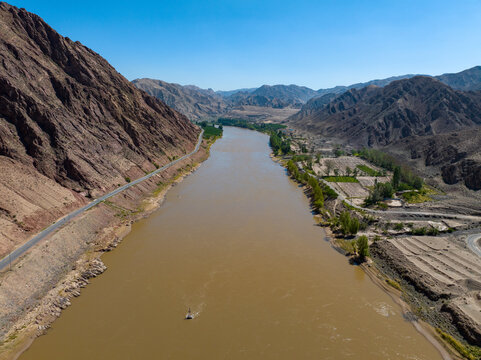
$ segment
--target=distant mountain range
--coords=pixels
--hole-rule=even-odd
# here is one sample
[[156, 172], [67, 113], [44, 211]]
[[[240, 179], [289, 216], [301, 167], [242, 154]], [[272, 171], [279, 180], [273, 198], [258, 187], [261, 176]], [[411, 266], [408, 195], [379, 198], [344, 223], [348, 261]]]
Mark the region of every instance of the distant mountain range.
[[395, 81], [383, 87], [372, 85], [358, 89], [351, 89], [336, 97], [326, 104], [321, 104], [316, 107], [308, 106], [308, 113], [305, 108], [289, 119], [290, 122], [315, 133], [349, 139], [351, 143], [363, 146], [383, 146], [403, 138], [414, 135], [421, 136], [443, 133], [481, 124], [481, 92], [463, 92], [457, 91], [434, 78], [422, 76], [417, 76], [409, 79]]
[[478, 66], [462, 71], [458, 73], [449, 73], [434, 77], [437, 79], [453, 88], [453, 89], [467, 91], [472, 91], [481, 90], [481, 66]]
[[225, 112], [227, 105], [223, 97], [215, 92], [211, 89], [205, 90], [192, 85], [184, 86], [177, 84], [164, 82], [160, 80], [146, 79], [137, 79], [131, 82], [138, 88], [159, 99], [169, 106], [184, 114], [191, 120], [195, 120], [212, 117]]
[[[314, 90], [307, 87], [294, 85], [264, 85], [258, 88], [252, 88], [215, 92], [211, 89], [203, 89], [190, 85], [184, 86], [151, 79], [139, 79], [132, 81], [135, 86], [160, 99], [170, 106], [187, 116], [192, 120], [221, 116], [230, 110], [247, 106], [267, 107], [276, 109], [289, 108], [297, 108], [305, 112], [311, 111], [320, 105], [325, 104], [336, 96], [352, 89], [361, 89], [367, 86], [372, 85], [383, 87], [394, 81], [409, 79], [417, 75], [410, 74], [397, 76], [344, 86], [338, 86], [333, 88]], [[434, 77], [455, 89], [464, 90], [481, 90], [481, 67], [477, 66], [459, 73], [442, 75]]]

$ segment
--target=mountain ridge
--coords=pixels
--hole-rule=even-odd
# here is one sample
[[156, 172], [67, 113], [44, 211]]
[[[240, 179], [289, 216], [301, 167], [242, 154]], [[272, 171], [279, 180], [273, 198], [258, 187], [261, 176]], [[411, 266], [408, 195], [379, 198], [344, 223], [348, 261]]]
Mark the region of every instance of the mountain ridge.
[[60, 35], [36, 15], [2, 2], [0, 8], [0, 191], [0, 252], [12, 244], [12, 239], [22, 239], [33, 231], [88, 202], [90, 197], [96, 197], [132, 179], [138, 178], [194, 148], [200, 130], [183, 115], [169, 107], [157, 99], [138, 89], [120, 74], [101, 56], [83, 45]]
[[309, 115], [302, 111], [288, 119], [293, 124], [306, 126], [315, 131], [324, 135], [344, 137], [348, 135], [350, 140], [362, 145], [371, 146], [383, 146], [400, 139], [413, 135], [431, 135], [450, 131], [481, 124], [481, 93], [468, 93], [455, 90], [434, 78], [422, 76], [407, 79], [395, 81], [382, 88], [372, 85], [358, 90], [352, 89], [335, 98], [328, 103], [316, 109], [311, 109]]
[[[339, 86], [324, 89], [314, 90], [304, 86], [279, 84], [275, 85], [263, 85], [257, 88], [249, 88], [226, 91], [214, 91], [210, 89], [202, 89], [193, 85], [183, 85], [168, 83], [161, 80], [156, 80], [147, 78], [133, 80], [134, 84], [151, 95], [156, 96], [177, 110], [185, 114], [192, 120], [198, 120], [223, 115], [233, 109], [237, 109], [247, 106], [268, 107], [275, 109], [290, 108], [297, 108], [301, 111], [311, 110], [318, 106], [351, 89], [359, 89], [372, 85], [383, 87], [394, 81], [409, 79], [416, 76], [427, 76], [421, 75], [408, 74], [380, 79], [371, 80], [363, 83], [357, 83], [347, 86]], [[457, 73], [435, 76], [428, 76], [437, 79], [458, 90], [476, 90], [481, 89], [481, 65]], [[196, 90], [200, 96], [195, 95]], [[175, 91], [171, 88], [175, 87]]]

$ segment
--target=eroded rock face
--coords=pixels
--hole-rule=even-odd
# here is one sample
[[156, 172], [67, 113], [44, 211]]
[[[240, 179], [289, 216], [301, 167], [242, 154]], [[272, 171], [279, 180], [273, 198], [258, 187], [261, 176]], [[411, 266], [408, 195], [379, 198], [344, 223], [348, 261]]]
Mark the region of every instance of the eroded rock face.
[[473, 320], [465, 314], [459, 306], [459, 304], [462, 300], [461, 301], [449, 302], [442, 306], [441, 310], [450, 314], [453, 322], [456, 326], [464, 338], [468, 340], [472, 344], [478, 345], [481, 344], [481, 325]]
[[456, 164], [447, 165], [442, 168], [442, 176], [444, 181], [448, 184], [455, 184], [461, 181], [470, 189], [475, 190], [481, 190], [481, 162], [476, 161], [474, 160], [468, 159], [460, 162]]
[[101, 192], [125, 182], [124, 178], [139, 175], [169, 161], [168, 157], [178, 156], [193, 148], [199, 131], [186, 117], [171, 109], [160, 101], [137, 89], [100, 56], [80, 43], [61, 36], [50, 27], [38, 16], [4, 3], [0, 3], [0, 155], [29, 166], [66, 187], [80, 191], [96, 189]]

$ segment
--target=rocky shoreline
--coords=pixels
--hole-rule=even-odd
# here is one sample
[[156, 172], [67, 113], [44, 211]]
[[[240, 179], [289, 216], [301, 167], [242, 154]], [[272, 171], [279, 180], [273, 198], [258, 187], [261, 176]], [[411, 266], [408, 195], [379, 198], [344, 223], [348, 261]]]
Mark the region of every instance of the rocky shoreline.
[[52, 324], [71, 303], [72, 298], [80, 296], [82, 288], [88, 285], [91, 279], [100, 275], [107, 269], [101, 259], [102, 254], [114, 250], [129, 232], [133, 223], [149, 215], [161, 205], [169, 189], [199, 167], [201, 163], [207, 159], [212, 142], [204, 142], [197, 153], [163, 172], [115, 196], [85, 213], [62, 228], [13, 264], [11, 270], [0, 274], [0, 360], [16, 359], [28, 348], [35, 338], [46, 333]]

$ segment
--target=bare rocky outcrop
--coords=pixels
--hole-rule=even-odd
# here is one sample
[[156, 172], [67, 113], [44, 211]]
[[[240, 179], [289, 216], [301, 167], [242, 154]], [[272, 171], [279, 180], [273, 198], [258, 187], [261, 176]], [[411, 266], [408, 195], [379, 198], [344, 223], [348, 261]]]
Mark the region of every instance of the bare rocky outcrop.
[[446, 184], [451, 185], [463, 185], [468, 189], [476, 191], [481, 189], [481, 153], [479, 150], [479, 146], [481, 139], [481, 125], [473, 128], [457, 131], [453, 131], [441, 134], [426, 136], [409, 137], [393, 143], [386, 147], [385, 150], [418, 170], [423, 176], [438, 177]]
[[129, 179], [135, 179], [194, 148], [199, 131], [187, 118], [153, 97], [139, 90], [120, 74], [103, 58], [80, 43], [61, 36], [36, 15], [2, 2], [0, 6], [0, 166], [2, 170], [0, 177], [0, 256], [55, 219], [88, 201], [88, 197], [96, 197], [124, 183]]
[[474, 190], [481, 190], [481, 162], [470, 159], [466, 159], [456, 164], [452, 164], [448, 165], [442, 167], [442, 176], [444, 180], [447, 184], [455, 184], [461, 181], [463, 181], [468, 188]]
[[477, 322], [473, 321], [471, 317], [467, 316], [465, 311], [458, 305], [459, 301], [455, 301], [453, 302], [449, 302], [443, 305], [441, 309], [444, 312], [448, 313], [451, 317], [453, 322], [456, 326], [463, 337], [469, 341], [470, 343], [480, 345], [481, 343], [481, 324]]

